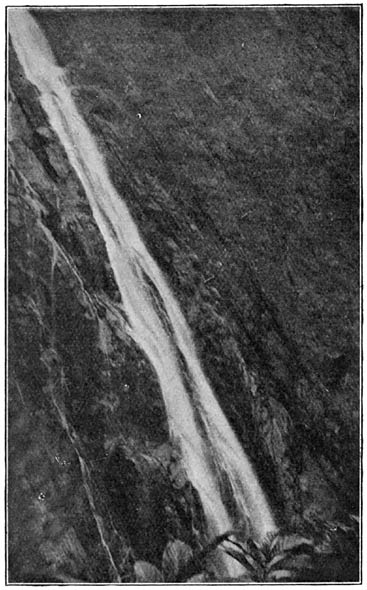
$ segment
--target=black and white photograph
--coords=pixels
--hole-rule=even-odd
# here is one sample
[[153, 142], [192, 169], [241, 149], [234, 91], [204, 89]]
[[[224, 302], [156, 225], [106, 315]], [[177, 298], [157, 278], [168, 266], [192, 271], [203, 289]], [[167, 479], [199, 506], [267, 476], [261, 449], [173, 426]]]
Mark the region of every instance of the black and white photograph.
[[240, 4], [72, 6], [64, 5], [6, 6], [5, 254], [6, 374], [5, 434], [5, 584], [9, 585], [236, 585], [361, 584], [362, 455], [362, 189], [361, 145], [362, 109], [362, 4]]

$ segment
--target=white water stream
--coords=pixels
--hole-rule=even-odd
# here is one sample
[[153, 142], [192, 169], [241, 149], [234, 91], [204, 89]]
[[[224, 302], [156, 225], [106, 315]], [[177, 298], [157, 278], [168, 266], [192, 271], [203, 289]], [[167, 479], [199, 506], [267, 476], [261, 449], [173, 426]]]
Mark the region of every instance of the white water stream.
[[[38, 89], [41, 104], [85, 191], [96, 222], [104, 238], [109, 258], [128, 318], [130, 335], [149, 360], [157, 375], [165, 404], [171, 436], [178, 442], [187, 476], [199, 494], [207, 521], [209, 531], [212, 535], [222, 533], [237, 526], [223, 501], [223, 472], [227, 480], [225, 494], [232, 496], [230, 502], [240, 520], [250, 520], [252, 537], [259, 541], [276, 528], [271, 512], [252, 467], [220, 407], [200, 365], [192, 335], [178, 304], [162, 273], [146, 248], [126, 205], [111, 183], [106, 165], [94, 139], [77, 109], [61, 68], [57, 66], [46, 38], [33, 17], [24, 9], [10, 9], [9, 14], [10, 33], [14, 48], [28, 80]], [[169, 323], [171, 335], [166, 329], [154, 302], [154, 296], [146, 276], [159, 294], [163, 311]], [[178, 350], [184, 362], [187, 377], [185, 381]]]

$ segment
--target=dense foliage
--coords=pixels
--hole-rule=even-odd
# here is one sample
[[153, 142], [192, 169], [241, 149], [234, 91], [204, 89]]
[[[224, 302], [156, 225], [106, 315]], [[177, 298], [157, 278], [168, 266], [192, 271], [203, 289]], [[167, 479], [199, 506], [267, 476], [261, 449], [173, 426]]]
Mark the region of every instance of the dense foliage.
[[113, 583], [138, 580], [216, 579], [215, 560], [221, 554], [246, 568], [246, 580], [356, 581], [359, 574], [359, 525], [346, 515], [359, 512], [359, 8], [351, 7], [245, 9], [33, 10], [72, 86], [74, 98], [105, 157], [114, 184], [127, 203], [150, 250], [168, 279], [191, 327], [202, 364], [221, 405], [256, 470], [282, 533], [260, 545], [240, 535], [206, 543], [203, 511], [168, 431], [164, 407], [155, 373], [123, 328], [124, 310], [102, 238], [97, 229], [82, 189], [9, 43], [9, 157], [8, 202], [9, 355], [8, 436], [9, 574], [11, 582], [74, 581]]

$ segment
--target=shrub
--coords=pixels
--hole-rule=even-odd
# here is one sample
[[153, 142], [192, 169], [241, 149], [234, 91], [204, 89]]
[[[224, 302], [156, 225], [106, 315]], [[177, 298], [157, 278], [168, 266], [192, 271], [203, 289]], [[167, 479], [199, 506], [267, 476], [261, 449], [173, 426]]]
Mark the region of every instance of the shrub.
[[297, 580], [299, 572], [311, 567], [312, 562], [311, 557], [314, 551], [314, 545], [313, 541], [297, 534], [292, 534], [286, 535], [276, 532], [267, 536], [263, 543], [258, 543], [251, 539], [241, 543], [228, 538], [225, 548], [226, 553], [241, 564], [244, 568], [244, 574], [239, 577], [236, 581], [243, 581], [260, 583], [267, 582], [287, 582]]

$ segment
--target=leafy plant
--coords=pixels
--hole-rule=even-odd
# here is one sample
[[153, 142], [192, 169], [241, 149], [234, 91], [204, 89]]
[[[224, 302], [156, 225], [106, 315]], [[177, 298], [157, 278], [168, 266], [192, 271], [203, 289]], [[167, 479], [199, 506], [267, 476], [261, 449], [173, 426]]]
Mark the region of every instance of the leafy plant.
[[227, 541], [232, 546], [226, 545], [224, 548], [227, 554], [237, 561], [244, 567], [245, 573], [238, 578], [237, 581], [243, 581], [260, 583], [265, 582], [287, 582], [297, 580], [299, 572], [311, 567], [311, 556], [314, 551], [314, 545], [313, 541], [297, 534], [292, 534], [286, 535], [276, 532], [267, 536], [263, 543], [257, 543], [252, 539], [248, 539], [244, 542], [239, 542], [228, 538]]
[[347, 524], [326, 522], [322, 523], [323, 531], [322, 538], [317, 542], [298, 533], [287, 534], [278, 531], [267, 536], [263, 542], [259, 543], [250, 538], [240, 542], [241, 533], [237, 531], [229, 531], [215, 538], [200, 551], [195, 553], [187, 544], [179, 540], [170, 541], [164, 550], [161, 570], [148, 562], [140, 561], [135, 562], [134, 569], [136, 581], [145, 583], [180, 582], [198, 583], [208, 581], [210, 577], [206, 570], [206, 561], [208, 556], [221, 545], [224, 552], [243, 566], [243, 574], [224, 581], [255, 583], [354, 581], [358, 580], [359, 548], [359, 526], [358, 519], [352, 517]]
[[160, 570], [154, 565], [144, 561], [135, 561], [134, 568], [136, 582], [180, 582], [199, 583], [204, 581], [208, 578], [205, 569], [205, 562], [208, 555], [216, 549], [219, 545], [233, 534], [232, 530], [216, 537], [199, 552], [194, 553], [190, 546], [179, 540], [170, 541], [165, 548], [162, 559], [162, 568]]
[[162, 583], [164, 580], [163, 573], [154, 565], [148, 562], [144, 561], [136, 561], [134, 565], [134, 571], [137, 584], [138, 583]]
[[193, 553], [191, 547], [185, 543], [177, 539], [167, 544], [162, 557], [162, 566], [161, 570], [152, 564], [144, 561], [139, 561], [135, 562], [134, 567], [136, 582], [149, 582], [153, 583], [172, 582], [178, 581], [180, 571], [188, 565], [193, 558]]

